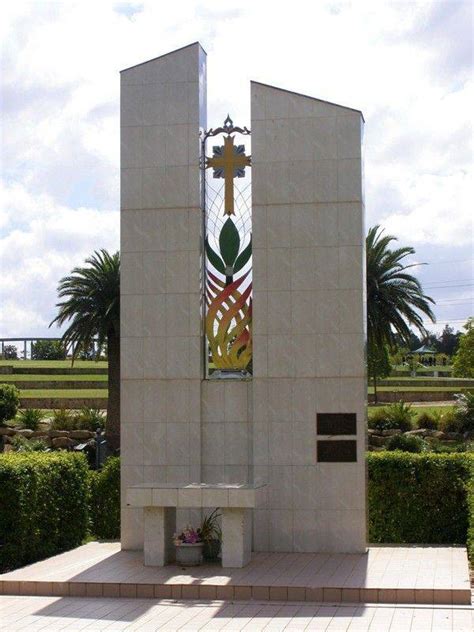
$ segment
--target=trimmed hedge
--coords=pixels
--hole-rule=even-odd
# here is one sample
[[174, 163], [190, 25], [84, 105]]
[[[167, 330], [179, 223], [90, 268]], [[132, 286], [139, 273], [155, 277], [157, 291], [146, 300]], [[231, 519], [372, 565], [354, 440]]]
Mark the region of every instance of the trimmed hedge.
[[[448, 454], [442, 453], [414, 454], [402, 452], [373, 452], [367, 455], [368, 465], [369, 542], [380, 543], [465, 544], [467, 540], [468, 526], [472, 545], [474, 537], [474, 500], [468, 491], [474, 488], [472, 481], [474, 465], [473, 454]], [[471, 523], [470, 528], [468, 504], [470, 504]]]
[[90, 471], [90, 488], [91, 492], [90, 501], [90, 510], [91, 532], [94, 536], [100, 539], [118, 539], [120, 536], [120, 459], [117, 457], [111, 457], [106, 462], [101, 471]]
[[[100, 472], [90, 471], [82, 454], [62, 453], [10, 453], [0, 456], [0, 571], [18, 567], [80, 545], [88, 533], [99, 539], [114, 539], [120, 536], [120, 461], [118, 457], [109, 458]], [[467, 453], [448, 454], [440, 453], [415, 454], [397, 451], [368, 453], [369, 543], [467, 544], [470, 557], [474, 560], [474, 455]]]
[[42, 559], [79, 545], [87, 535], [89, 490], [88, 481], [88, 465], [83, 455], [70, 453], [8, 453], [0, 457], [0, 570], [4, 571]]
[[467, 548], [469, 557], [472, 563], [474, 563], [474, 476], [470, 482], [468, 490], [468, 500], [469, 522], [467, 537]]

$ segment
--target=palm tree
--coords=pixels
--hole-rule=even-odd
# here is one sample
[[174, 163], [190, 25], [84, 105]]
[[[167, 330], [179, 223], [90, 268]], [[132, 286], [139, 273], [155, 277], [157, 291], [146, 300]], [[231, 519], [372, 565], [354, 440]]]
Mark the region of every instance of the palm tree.
[[[423, 323], [423, 314], [435, 322], [435, 318], [430, 306], [434, 303], [433, 299], [425, 295], [418, 279], [406, 271], [416, 264], [406, 265], [403, 260], [408, 256], [416, 253], [412, 247], [404, 247], [393, 249], [389, 247], [392, 241], [397, 241], [394, 236], [384, 234], [380, 226], [377, 225], [369, 229], [366, 240], [367, 282], [367, 322], [368, 354], [376, 354], [376, 350], [386, 345], [394, 346], [397, 338], [409, 345], [410, 338], [412, 334], [410, 326], [418, 330], [424, 337], [427, 333]], [[372, 375], [375, 387], [376, 375]]]
[[61, 279], [58, 288], [58, 297], [63, 300], [57, 303], [58, 314], [49, 326], [55, 323], [60, 326], [68, 322], [68, 326], [62, 337], [63, 343], [73, 349], [73, 361], [81, 351], [90, 349], [93, 344], [94, 337], [98, 339], [97, 355], [107, 346], [108, 360], [108, 386], [109, 392], [107, 412], [106, 437], [109, 448], [116, 452], [120, 446], [120, 256], [118, 252], [112, 255], [102, 249], [85, 260], [86, 266], [72, 269], [71, 274]]

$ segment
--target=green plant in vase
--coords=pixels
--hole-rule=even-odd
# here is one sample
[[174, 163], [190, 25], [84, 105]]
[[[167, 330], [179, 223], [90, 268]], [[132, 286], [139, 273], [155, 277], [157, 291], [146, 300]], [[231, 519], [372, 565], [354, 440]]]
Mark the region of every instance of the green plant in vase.
[[203, 555], [206, 560], [217, 560], [220, 554], [222, 535], [221, 527], [218, 522], [218, 519], [221, 515], [216, 508], [212, 513], [206, 516], [203, 521], [199, 530], [201, 538], [204, 543]]

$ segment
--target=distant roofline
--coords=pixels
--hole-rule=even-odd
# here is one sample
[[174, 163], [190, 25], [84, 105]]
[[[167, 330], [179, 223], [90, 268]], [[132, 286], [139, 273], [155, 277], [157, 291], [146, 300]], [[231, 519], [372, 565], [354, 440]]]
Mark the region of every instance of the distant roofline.
[[168, 52], [156, 57], [134, 65], [121, 70], [120, 73], [124, 72], [145, 64], [162, 58], [185, 49], [189, 47], [197, 45], [201, 48], [205, 55], [207, 55], [207, 53], [199, 41], [196, 41], [190, 44], [189, 44]]
[[334, 106], [339, 107], [356, 112], [361, 116], [365, 124], [364, 116], [361, 110], [355, 108], [349, 107], [322, 99], [305, 94], [293, 91], [283, 88], [269, 84], [264, 83], [259, 81], [251, 80], [251, 84], [254, 83], [262, 86], [267, 87], [284, 92], [307, 98]]

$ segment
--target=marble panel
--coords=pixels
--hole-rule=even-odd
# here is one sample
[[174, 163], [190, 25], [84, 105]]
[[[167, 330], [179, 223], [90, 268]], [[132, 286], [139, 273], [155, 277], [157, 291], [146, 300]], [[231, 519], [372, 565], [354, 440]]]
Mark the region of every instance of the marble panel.
[[167, 127], [163, 125], [147, 125], [147, 127], [139, 128], [143, 130], [142, 151], [142, 160], [140, 166], [150, 168], [155, 168], [159, 167], [164, 168], [166, 165], [166, 149]]
[[120, 215], [121, 231], [121, 252], [142, 252], [144, 247], [143, 213], [139, 210], [123, 210]]
[[145, 337], [165, 336], [166, 332], [166, 294], [160, 294], [156, 295], [148, 294], [143, 296], [143, 333]]
[[131, 127], [122, 127], [120, 136], [121, 144], [121, 164], [122, 168], [141, 168], [143, 165], [143, 128], [140, 126], [135, 126]]
[[121, 337], [121, 377], [124, 379], [143, 379], [143, 365], [142, 361], [143, 353], [143, 339], [134, 337]]
[[362, 121], [359, 113], [354, 112], [353, 114], [337, 117], [336, 121], [337, 137], [337, 157], [340, 159], [361, 159], [361, 147]]
[[360, 159], [341, 159], [337, 161], [337, 199], [341, 202], [347, 202], [362, 201], [362, 167]]
[[142, 295], [123, 295], [121, 303], [121, 332], [124, 337], [139, 337], [143, 336], [143, 299]]
[[136, 423], [144, 421], [144, 413], [143, 396], [144, 386], [142, 381], [134, 380], [127, 380], [123, 379], [121, 386], [121, 423]]
[[167, 464], [167, 424], [156, 422], [154, 423], [147, 423], [143, 425], [143, 435], [142, 439], [143, 445], [143, 465], [152, 465], [154, 466]]
[[131, 209], [142, 209], [143, 199], [142, 193], [143, 189], [143, 170], [135, 168], [122, 168], [121, 171], [120, 198], [120, 205], [122, 210]]
[[141, 210], [143, 238], [143, 252], [154, 251], [165, 251], [167, 244], [167, 237], [165, 232], [166, 212], [160, 209], [148, 209], [142, 212]]

